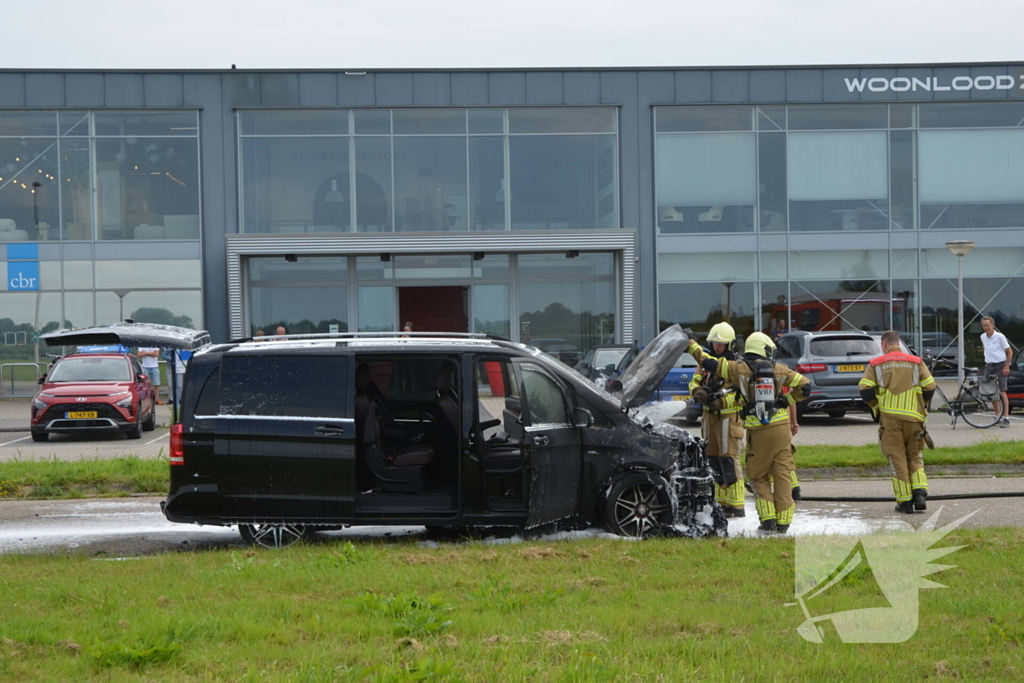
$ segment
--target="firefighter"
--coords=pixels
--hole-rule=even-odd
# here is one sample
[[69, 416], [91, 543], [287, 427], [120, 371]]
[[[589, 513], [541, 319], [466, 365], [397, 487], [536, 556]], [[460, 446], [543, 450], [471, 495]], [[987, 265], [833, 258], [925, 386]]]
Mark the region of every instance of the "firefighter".
[[882, 335], [881, 344], [884, 354], [871, 360], [859, 384], [861, 398], [879, 414], [879, 437], [881, 450], [890, 462], [897, 512], [909, 514], [926, 509], [927, 485], [922, 456], [923, 443], [930, 440], [924, 427], [926, 416], [925, 406], [931, 401], [936, 385], [930, 371], [920, 358], [900, 351], [900, 338], [897, 332], [889, 330]]
[[[744, 500], [745, 496], [742, 458], [744, 439], [744, 430], [739, 413], [741, 405], [731, 383], [724, 381], [700, 367], [701, 362], [710, 356], [693, 340], [687, 351], [696, 359], [698, 366], [689, 385], [690, 391], [695, 401], [703, 406], [702, 425], [703, 436], [707, 441], [707, 453], [709, 457], [718, 459], [717, 463], [713, 460], [713, 466], [720, 475], [722, 483], [715, 483], [716, 499], [727, 517], [745, 517]], [[733, 361], [737, 355], [728, 348], [735, 341], [735, 331], [729, 323], [721, 322], [712, 327], [707, 338], [715, 361], [721, 358]], [[735, 481], [731, 482], [729, 472], [734, 473]]]
[[742, 359], [734, 360], [720, 359], [717, 363], [712, 359], [704, 359], [701, 367], [734, 384], [742, 404], [741, 413], [750, 443], [747, 459], [747, 478], [752, 482], [761, 531], [786, 533], [793, 519], [795, 509], [792, 496], [791, 475], [794, 466], [791, 448], [792, 437], [789, 416], [789, 406], [809, 397], [809, 380], [785, 366], [771, 361], [776, 346], [767, 335], [757, 331], [747, 338]]

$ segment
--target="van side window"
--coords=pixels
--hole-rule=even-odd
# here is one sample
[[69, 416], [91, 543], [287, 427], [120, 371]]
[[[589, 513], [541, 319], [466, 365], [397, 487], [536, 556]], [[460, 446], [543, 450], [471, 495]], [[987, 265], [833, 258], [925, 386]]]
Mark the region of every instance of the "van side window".
[[491, 423], [498, 419], [499, 424], [488, 427], [483, 433], [484, 438], [488, 439], [501, 433], [513, 435], [520, 430], [515, 423], [520, 417], [519, 387], [517, 387], [511, 363], [507, 360], [480, 360], [477, 364], [477, 416], [480, 424]]
[[289, 356], [226, 354], [222, 362], [220, 400], [220, 413], [229, 415], [342, 418], [346, 410], [346, 357], [309, 354]]
[[546, 373], [528, 365], [522, 365], [523, 382], [531, 425], [548, 424], [568, 424], [568, 409], [562, 389]]
[[190, 387], [187, 387], [183, 403], [187, 406], [190, 398], [187, 392], [193, 386], [200, 387], [193, 414], [204, 416], [216, 415], [219, 410], [219, 396], [218, 389], [219, 385], [220, 367], [214, 365], [212, 371], [208, 370], [208, 366], [195, 366], [190, 377]]

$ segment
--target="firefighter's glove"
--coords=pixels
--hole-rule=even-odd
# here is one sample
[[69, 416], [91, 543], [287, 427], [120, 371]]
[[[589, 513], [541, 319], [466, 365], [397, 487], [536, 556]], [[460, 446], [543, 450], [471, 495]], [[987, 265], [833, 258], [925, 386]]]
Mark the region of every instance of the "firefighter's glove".
[[707, 390], [703, 387], [698, 387], [693, 391], [692, 396], [695, 402], [702, 405], [707, 405], [709, 399], [709, 395]]
[[718, 360], [711, 358], [705, 358], [701, 364], [702, 369], [709, 373], [717, 373], [718, 367]]
[[923, 440], [927, 447], [931, 450], [935, 450], [935, 445], [933, 440], [928, 432], [924, 430], [923, 435]]
[[781, 410], [787, 410], [790, 404], [785, 395], [781, 395], [775, 399], [774, 408], [776, 411]]

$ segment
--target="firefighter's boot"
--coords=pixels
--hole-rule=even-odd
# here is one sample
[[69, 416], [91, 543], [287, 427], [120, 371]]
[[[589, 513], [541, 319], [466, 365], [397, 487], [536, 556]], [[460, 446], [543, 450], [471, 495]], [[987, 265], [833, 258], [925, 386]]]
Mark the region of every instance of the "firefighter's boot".
[[762, 521], [759, 527], [759, 531], [766, 533], [775, 533], [778, 528], [777, 521], [774, 519], [768, 519], [763, 521]]
[[915, 511], [914, 506], [914, 501], [911, 500], [909, 501], [898, 502], [894, 511], [906, 514], [914, 514]]
[[923, 511], [927, 509], [927, 489], [918, 488], [913, 490], [913, 506], [916, 511]]

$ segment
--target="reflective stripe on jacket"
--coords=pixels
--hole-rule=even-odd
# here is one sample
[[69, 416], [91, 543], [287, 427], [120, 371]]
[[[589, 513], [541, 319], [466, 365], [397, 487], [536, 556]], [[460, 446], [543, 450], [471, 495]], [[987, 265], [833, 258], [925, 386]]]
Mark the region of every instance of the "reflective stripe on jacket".
[[927, 418], [922, 391], [934, 387], [935, 381], [928, 369], [919, 358], [896, 350], [892, 350], [887, 353], [871, 360], [869, 365], [859, 382], [860, 389], [874, 389], [878, 410], [901, 420], [924, 422]]
[[[784, 387], [791, 389], [785, 396], [787, 407], [777, 409], [770, 419], [769, 424], [764, 424], [754, 415], [747, 415], [744, 420], [744, 426], [748, 429], [757, 429], [789, 422], [789, 415], [788, 406], [809, 397], [802, 392], [800, 398], [796, 397], [795, 389], [808, 385], [809, 381], [806, 377], [779, 363], [774, 363], [774, 368], [777, 397]], [[741, 406], [753, 401], [753, 397], [748, 397], [749, 385], [749, 379], [754, 375], [745, 361], [729, 361], [719, 359], [718, 376], [733, 383], [742, 398], [739, 402]]]
[[[692, 341], [687, 350], [697, 362], [697, 368], [689, 384], [691, 397], [696, 388], [704, 386], [705, 372], [701, 366], [703, 359], [711, 358], [717, 362], [722, 359], [704, 352], [700, 345]], [[725, 381], [722, 388], [723, 397], [721, 401], [722, 405], [721, 409], [717, 411], [712, 411], [707, 405], [703, 406], [704, 412], [714, 412], [723, 415], [728, 415], [737, 413], [741, 410], [743, 403], [741, 399], [734, 390], [730, 382]]]

